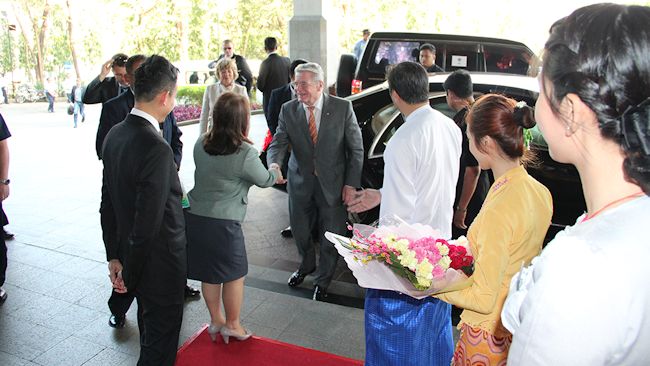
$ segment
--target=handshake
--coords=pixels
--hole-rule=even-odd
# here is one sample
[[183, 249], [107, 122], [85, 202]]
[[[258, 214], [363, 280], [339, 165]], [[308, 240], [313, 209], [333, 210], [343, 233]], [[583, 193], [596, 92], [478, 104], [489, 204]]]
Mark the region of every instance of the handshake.
[[269, 167], [268, 171], [275, 174], [277, 178], [275, 184], [284, 184], [288, 181], [283, 177], [282, 172], [280, 166], [276, 163], [271, 163]]

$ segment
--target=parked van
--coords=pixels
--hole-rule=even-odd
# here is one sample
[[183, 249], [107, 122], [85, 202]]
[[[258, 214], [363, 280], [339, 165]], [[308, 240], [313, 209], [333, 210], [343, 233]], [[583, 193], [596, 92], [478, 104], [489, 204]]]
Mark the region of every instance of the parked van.
[[384, 81], [387, 67], [405, 61], [419, 62], [419, 48], [422, 44], [429, 43], [436, 47], [436, 64], [446, 71], [450, 72], [461, 68], [475, 72], [494, 72], [536, 76], [540, 62], [537, 56], [523, 43], [502, 39], [482, 37], [439, 34], [392, 32], [375, 32], [369, 39], [361, 60], [357, 60], [353, 54], [342, 54], [340, 61], [336, 87], [337, 95], [343, 97], [378, 84]]

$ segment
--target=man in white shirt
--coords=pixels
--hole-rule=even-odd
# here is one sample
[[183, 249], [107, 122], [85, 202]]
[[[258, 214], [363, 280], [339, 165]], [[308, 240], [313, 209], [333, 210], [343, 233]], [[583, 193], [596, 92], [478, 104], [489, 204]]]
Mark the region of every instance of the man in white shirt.
[[[411, 62], [401, 62], [388, 72], [387, 77], [391, 99], [406, 120], [390, 140], [385, 150], [384, 157], [385, 164], [382, 190], [365, 189], [357, 193], [348, 205], [348, 211], [355, 213], [365, 211], [380, 205], [380, 219], [396, 215], [410, 224], [421, 223], [439, 230], [444, 238], [451, 237], [451, 225], [453, 217], [453, 205], [461, 151], [461, 131], [451, 119], [430, 107], [428, 95], [428, 79], [426, 71], [421, 65]], [[435, 298], [427, 298], [417, 301], [410, 297], [391, 291], [368, 289], [366, 295], [366, 361], [368, 365], [379, 365], [394, 362], [394, 358], [382, 343], [389, 333], [401, 339], [399, 352], [406, 355], [421, 352], [429, 364], [448, 365], [453, 355], [453, 344], [451, 328], [451, 306]], [[417, 323], [416, 327], [429, 337], [427, 346], [423, 346], [420, 337], [408, 337], [409, 329], [398, 326], [394, 317], [410, 318], [415, 315], [413, 321]]]

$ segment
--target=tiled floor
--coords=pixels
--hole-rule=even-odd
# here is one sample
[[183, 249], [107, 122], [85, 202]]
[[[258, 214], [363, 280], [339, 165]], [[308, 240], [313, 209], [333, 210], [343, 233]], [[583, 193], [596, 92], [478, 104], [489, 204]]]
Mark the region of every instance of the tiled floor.
[[[16, 234], [15, 240], [8, 242], [9, 265], [5, 287], [9, 296], [4, 305], [0, 306], [0, 365], [134, 365], [139, 351], [138, 334], [134, 304], [127, 315], [127, 326], [120, 331], [107, 327], [109, 312], [106, 304], [110, 291], [98, 212], [100, 196], [101, 166], [93, 150], [100, 108], [88, 106], [86, 123], [73, 130], [70, 116], [65, 115], [64, 106], [57, 104], [55, 114], [45, 113], [46, 104], [38, 103], [23, 105], [1, 105], [0, 109], [13, 135], [9, 141], [11, 154], [11, 195], [4, 205], [11, 223], [8, 228]], [[273, 189], [254, 189], [250, 193], [250, 207], [244, 226], [250, 267], [242, 315], [244, 324], [258, 335], [358, 359], [364, 357], [363, 312], [360, 308], [364, 292], [353, 283], [342, 262], [337, 273], [338, 279], [331, 289], [336, 295], [333, 300], [350, 306], [310, 301], [310, 278], [298, 290], [286, 287], [286, 280], [297, 264], [298, 254], [292, 240], [282, 238], [278, 232], [288, 224], [285, 194]], [[203, 300], [186, 302], [181, 335], [181, 344], [207, 321], [208, 314]], [[183, 127], [184, 157], [180, 175], [186, 188], [193, 186], [192, 146], [197, 136], [196, 126]], [[252, 137], [260, 142], [265, 131], [263, 121], [254, 119]]]

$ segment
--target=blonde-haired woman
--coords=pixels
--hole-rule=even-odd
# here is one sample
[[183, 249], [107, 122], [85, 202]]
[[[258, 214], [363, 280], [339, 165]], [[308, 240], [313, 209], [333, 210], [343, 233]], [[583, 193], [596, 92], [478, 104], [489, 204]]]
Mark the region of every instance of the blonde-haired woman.
[[206, 133], [210, 128], [212, 124], [212, 114], [213, 108], [219, 96], [226, 92], [232, 92], [248, 98], [247, 92], [245, 87], [235, 83], [238, 76], [237, 66], [234, 60], [229, 58], [223, 58], [217, 62], [215, 67], [216, 75], [218, 81], [214, 84], [207, 86], [203, 98], [202, 108], [199, 126], [200, 130], [200, 134]]

